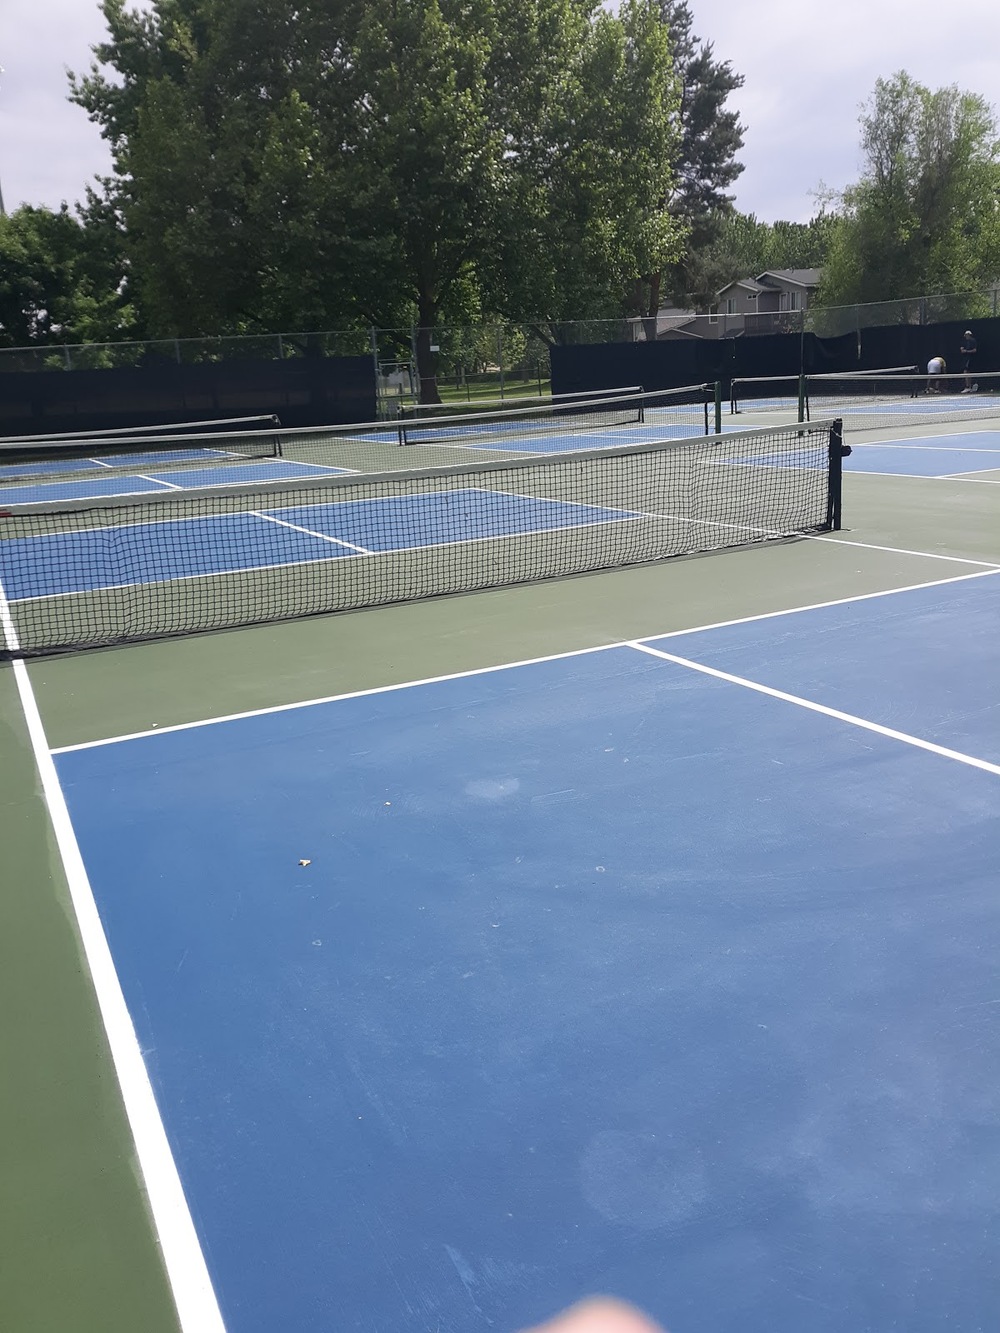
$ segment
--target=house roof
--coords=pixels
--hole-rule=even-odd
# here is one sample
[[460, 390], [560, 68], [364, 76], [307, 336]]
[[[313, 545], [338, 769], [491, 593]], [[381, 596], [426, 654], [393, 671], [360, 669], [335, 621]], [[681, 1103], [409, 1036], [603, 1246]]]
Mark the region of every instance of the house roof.
[[802, 269], [790, 269], [768, 270], [758, 275], [756, 281], [766, 286], [768, 278], [778, 278], [788, 283], [803, 287], [817, 287], [820, 282], [823, 271], [819, 268], [806, 268]]
[[767, 286], [752, 278], [742, 278], [733, 280], [717, 291], [716, 295], [720, 296], [725, 292], [735, 287], [742, 287], [755, 294], [768, 290]]

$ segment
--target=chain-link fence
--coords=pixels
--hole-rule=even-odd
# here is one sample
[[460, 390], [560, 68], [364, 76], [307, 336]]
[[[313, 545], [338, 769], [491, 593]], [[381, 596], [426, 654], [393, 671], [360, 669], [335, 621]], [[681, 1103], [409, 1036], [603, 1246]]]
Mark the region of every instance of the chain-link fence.
[[648, 318], [442, 326], [426, 329], [414, 325], [394, 328], [359, 327], [343, 330], [124, 342], [52, 345], [0, 349], [0, 371], [109, 369], [120, 367], [323, 356], [371, 356], [382, 416], [391, 416], [420, 399], [475, 402], [545, 396], [551, 391], [550, 350], [553, 346], [711, 340], [809, 332], [826, 338], [874, 327], [993, 317], [1000, 313], [1000, 285], [980, 291], [927, 296], [867, 304], [762, 312], [700, 313], [669, 307]]

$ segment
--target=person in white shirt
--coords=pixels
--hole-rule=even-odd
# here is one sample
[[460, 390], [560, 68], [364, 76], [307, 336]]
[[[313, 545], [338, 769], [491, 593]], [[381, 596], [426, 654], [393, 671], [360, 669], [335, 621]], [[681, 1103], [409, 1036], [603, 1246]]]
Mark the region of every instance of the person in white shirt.
[[928, 379], [927, 388], [927, 393], [937, 393], [942, 392], [936, 377], [944, 375], [946, 371], [946, 363], [944, 358], [940, 356], [935, 356], [930, 359], [927, 368]]

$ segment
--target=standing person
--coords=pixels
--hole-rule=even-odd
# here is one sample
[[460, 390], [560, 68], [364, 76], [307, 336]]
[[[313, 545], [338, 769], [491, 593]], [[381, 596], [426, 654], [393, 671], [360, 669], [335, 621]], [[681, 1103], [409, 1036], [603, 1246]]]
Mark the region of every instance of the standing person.
[[962, 392], [966, 393], [975, 392], [979, 386], [973, 383], [972, 372], [974, 360], [977, 350], [977, 342], [971, 330], [966, 330], [960, 348], [960, 354], [963, 358], [963, 371], [965, 379], [965, 386]]
[[927, 373], [928, 377], [927, 388], [927, 393], [941, 393], [941, 390], [938, 383], [938, 377], [943, 376], [946, 371], [946, 363], [944, 358], [940, 356], [935, 356], [930, 359], [927, 368]]

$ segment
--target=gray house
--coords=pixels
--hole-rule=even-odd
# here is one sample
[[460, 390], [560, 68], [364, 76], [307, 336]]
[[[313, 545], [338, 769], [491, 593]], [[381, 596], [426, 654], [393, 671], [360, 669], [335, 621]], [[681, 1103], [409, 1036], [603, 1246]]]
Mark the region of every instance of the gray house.
[[717, 336], [792, 331], [797, 331], [801, 326], [801, 312], [807, 309], [814, 298], [821, 278], [821, 268], [767, 270], [754, 277], [736, 279], [719, 290], [715, 307], [708, 319], [717, 327]]

